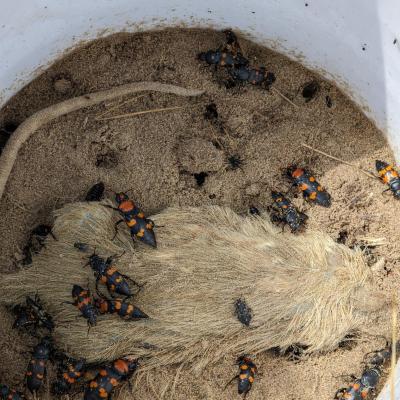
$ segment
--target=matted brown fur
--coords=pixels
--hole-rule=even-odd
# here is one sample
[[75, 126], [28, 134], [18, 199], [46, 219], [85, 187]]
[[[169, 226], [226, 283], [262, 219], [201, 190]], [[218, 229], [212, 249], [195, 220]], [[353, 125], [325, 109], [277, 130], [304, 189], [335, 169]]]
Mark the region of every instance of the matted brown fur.
[[[227, 354], [255, 354], [274, 347], [283, 349], [293, 344], [307, 345], [309, 353], [335, 349], [346, 335], [356, 332], [369, 322], [372, 315], [383, 303], [374, 290], [371, 273], [364, 261], [361, 252], [336, 243], [328, 235], [318, 232], [311, 232], [301, 235], [284, 234], [264, 217], [240, 216], [227, 208], [217, 207], [191, 208], [169, 208], [154, 216], [158, 245], [157, 250], [132, 241], [125, 227], [121, 228], [116, 239], [112, 241], [117, 213], [100, 204], [88, 203], [74, 203], [59, 210], [53, 231], [58, 240], [48, 239], [44, 251], [34, 259], [33, 266], [16, 274], [2, 276], [3, 288], [0, 298], [2, 303], [12, 304], [37, 291], [47, 309], [54, 317], [56, 323], [55, 338], [58, 346], [74, 356], [85, 357], [89, 361], [114, 359], [125, 354], [145, 358], [144, 369], [185, 362], [191, 364], [197, 371], [211, 362], [216, 362]], [[86, 322], [74, 306], [62, 303], [71, 300], [72, 284], [86, 286], [90, 277], [90, 287], [94, 289], [95, 278], [89, 266], [84, 267], [91, 252], [83, 253], [72, 247], [75, 241], [90, 243], [104, 257], [125, 252], [115, 263], [118, 269], [139, 282], [146, 283], [142, 291], [135, 298], [135, 303], [151, 318], [130, 323], [115, 316], [100, 316], [97, 325], [87, 333]], [[253, 311], [254, 316], [249, 328], [242, 325], [234, 315], [234, 301], [243, 296]]]

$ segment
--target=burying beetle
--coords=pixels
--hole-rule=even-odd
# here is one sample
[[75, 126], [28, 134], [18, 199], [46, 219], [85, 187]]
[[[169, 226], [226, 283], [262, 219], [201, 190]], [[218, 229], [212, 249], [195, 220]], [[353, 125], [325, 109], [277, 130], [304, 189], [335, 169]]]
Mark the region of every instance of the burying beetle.
[[129, 229], [133, 239], [136, 238], [144, 243], [153, 247], [157, 247], [154, 229], [154, 222], [151, 220], [145, 217], [144, 213], [138, 208], [132, 200], [131, 201], [126, 193], [121, 192], [115, 194], [115, 200], [118, 206], [117, 208], [106, 205], [105, 206], [119, 212], [123, 218], [115, 223], [116, 235], [118, 226], [121, 222], [125, 222]]
[[31, 232], [28, 241], [27, 245], [24, 247], [23, 252], [24, 257], [22, 261], [22, 265], [30, 265], [32, 262], [32, 256], [39, 253], [44, 246], [45, 238], [50, 234], [54, 240], [57, 240], [52, 231], [52, 227], [48, 225], [42, 224], [35, 227]]
[[338, 390], [335, 394], [334, 399], [337, 400], [359, 400], [363, 399], [361, 392], [362, 388], [361, 385], [360, 380], [356, 380], [355, 382], [351, 384], [348, 388], [342, 388]]
[[124, 358], [116, 360], [110, 365], [102, 367], [95, 378], [89, 382], [84, 394], [84, 400], [101, 400], [110, 399], [113, 390], [123, 382], [130, 378], [139, 366], [138, 360], [131, 360]]
[[32, 328], [43, 327], [49, 330], [49, 331], [53, 331], [54, 327], [54, 323], [50, 315], [44, 311], [37, 293], [33, 299], [27, 295], [26, 300], [26, 305], [16, 305], [13, 309], [14, 313], [17, 315], [12, 328]]
[[290, 166], [292, 167], [288, 167], [286, 172], [288, 177], [292, 180], [292, 184], [298, 187], [301, 192], [303, 193], [303, 197], [310, 201], [315, 203], [324, 207], [330, 207], [331, 203], [331, 198], [328, 192], [318, 183], [313, 175], [305, 169], [294, 166]]
[[216, 67], [223, 67], [232, 68], [235, 66], [248, 65], [248, 61], [242, 54], [240, 46], [236, 36], [231, 30], [226, 30], [225, 33], [226, 37], [226, 41], [225, 45], [221, 46], [216, 50], [209, 50], [206, 52], [202, 52], [197, 55], [198, 59]]
[[228, 383], [226, 387], [232, 382], [236, 379], [238, 380], [238, 394], [244, 394], [243, 398], [245, 399], [247, 395], [251, 389], [255, 379], [255, 376], [257, 372], [257, 368], [253, 361], [252, 361], [250, 357], [246, 356], [242, 356], [237, 359], [237, 364], [239, 367], [239, 374], [232, 378]]
[[35, 393], [39, 391], [43, 384], [44, 378], [46, 374], [46, 365], [49, 358], [50, 354], [53, 349], [52, 342], [51, 338], [47, 336], [42, 339], [39, 344], [35, 346], [32, 355], [32, 357], [28, 365], [26, 373], [26, 383], [27, 387], [31, 393]]
[[[334, 399], [343, 400], [354, 400], [365, 399], [370, 393], [376, 389], [382, 372], [383, 365], [391, 358], [392, 350], [391, 344], [387, 344], [387, 346], [383, 349], [366, 354], [367, 357], [370, 353], [372, 355], [366, 363], [366, 367], [362, 373], [361, 377], [358, 380], [355, 376], [351, 376], [355, 381], [347, 388], [339, 389], [336, 393]], [[400, 351], [400, 340], [396, 344], [396, 350]]]
[[230, 75], [234, 82], [245, 83], [249, 83], [253, 85], [261, 86], [267, 89], [273, 84], [276, 80], [275, 74], [271, 72], [267, 72], [265, 67], [255, 67], [245, 66], [241, 66], [233, 68], [228, 71]]
[[101, 201], [103, 197], [105, 188], [105, 186], [103, 182], [99, 182], [91, 187], [87, 193], [85, 199], [85, 201], [89, 202], [96, 201]]
[[0, 399], [3, 400], [21, 400], [25, 398], [23, 394], [20, 392], [10, 388], [10, 387], [6, 385], [0, 384]]
[[337, 391], [335, 395], [334, 399], [341, 400], [357, 400], [366, 399], [371, 392], [375, 390], [375, 389], [378, 384], [381, 373], [380, 368], [369, 368], [371, 369], [364, 370], [360, 378], [355, 380], [348, 388], [342, 388]]
[[53, 383], [52, 388], [52, 393], [60, 395], [61, 394], [70, 393], [71, 391], [77, 383], [80, 383], [84, 375], [85, 359], [78, 360], [69, 360], [65, 368], [60, 370], [57, 380]]
[[70, 304], [76, 306], [81, 313], [82, 316], [87, 320], [88, 328], [88, 333], [91, 327], [96, 325], [98, 312], [93, 303], [93, 299], [89, 290], [90, 289], [85, 289], [78, 285], [74, 284], [72, 289], [72, 293], [73, 302], [63, 302], [66, 304]]
[[98, 291], [98, 297], [94, 301], [95, 306], [98, 310], [100, 314], [116, 314], [123, 319], [128, 320], [137, 320], [141, 319], [150, 318], [142, 310], [132, 304], [128, 303], [126, 300], [115, 298], [117, 299], [109, 299]]
[[96, 289], [98, 289], [98, 282], [100, 281], [107, 286], [108, 291], [113, 297], [115, 293], [128, 297], [132, 297], [132, 293], [128, 283], [128, 280], [135, 284], [139, 289], [144, 285], [140, 285], [131, 278], [126, 275], [120, 273], [117, 269], [113, 264], [113, 260], [117, 257], [115, 256], [111, 256], [106, 259], [103, 258], [94, 253], [89, 257], [88, 263], [84, 265], [90, 265], [93, 271], [96, 278]]
[[376, 170], [377, 170], [381, 180], [390, 187], [384, 191], [391, 191], [396, 199], [400, 199], [400, 178], [398, 172], [394, 169], [392, 165], [390, 165], [384, 161], [376, 160]]
[[271, 207], [271, 214], [270, 212], [271, 221], [275, 223], [283, 223], [288, 225], [293, 233], [299, 231], [304, 225], [309, 216], [301, 212], [281, 193], [276, 191], [272, 191], [271, 196], [274, 202]]

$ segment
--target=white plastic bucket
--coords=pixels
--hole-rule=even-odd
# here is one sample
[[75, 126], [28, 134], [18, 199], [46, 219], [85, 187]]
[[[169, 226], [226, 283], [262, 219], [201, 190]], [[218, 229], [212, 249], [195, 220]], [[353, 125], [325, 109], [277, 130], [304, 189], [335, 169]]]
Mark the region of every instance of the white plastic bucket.
[[[192, 0], [16, 0], [0, 0], [0, 106], [60, 55], [84, 41], [121, 31], [135, 31], [174, 26], [232, 28], [240, 31], [259, 43], [264, 44], [299, 61], [337, 83], [340, 88], [355, 101], [387, 136], [398, 160], [400, 160], [400, 2], [395, 0]], [[380, 399], [389, 399], [387, 391]], [[398, 391], [396, 398], [400, 398], [400, 381]]]

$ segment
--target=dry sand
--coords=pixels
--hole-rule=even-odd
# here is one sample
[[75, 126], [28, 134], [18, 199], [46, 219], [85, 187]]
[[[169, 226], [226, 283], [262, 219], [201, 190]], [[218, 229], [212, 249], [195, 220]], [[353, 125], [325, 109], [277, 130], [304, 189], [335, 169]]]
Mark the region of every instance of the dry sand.
[[[331, 83], [323, 80], [301, 66], [272, 51], [242, 40], [242, 48], [254, 64], [264, 65], [277, 76], [276, 87], [300, 107], [295, 108], [276, 94], [253, 87], [226, 89], [221, 82], [224, 78], [223, 72], [215, 73], [196, 59], [197, 52], [218, 47], [224, 40], [224, 34], [203, 30], [170, 30], [133, 35], [119, 34], [90, 44], [56, 63], [14, 97], [0, 112], [0, 124], [19, 123], [36, 111], [51, 104], [77, 95], [134, 81], [153, 80], [207, 90], [205, 97], [190, 100], [167, 95], [148, 94], [113, 110], [118, 101], [68, 115], [40, 129], [22, 148], [0, 204], [2, 223], [0, 227], [1, 272], [15, 270], [31, 229], [38, 224], [51, 222], [51, 211], [67, 203], [83, 199], [89, 187], [101, 179], [112, 190], [132, 190], [132, 195], [143, 209], [150, 214], [167, 206], [213, 204], [227, 205], [240, 212], [246, 212], [250, 204], [265, 209], [270, 203], [270, 189], [288, 190], [289, 184], [282, 176], [282, 168], [294, 163], [309, 167], [332, 195], [333, 203], [330, 209], [308, 206], [299, 196], [295, 201], [309, 216], [308, 229], [323, 229], [336, 239], [340, 232], [346, 232], [348, 245], [362, 242], [366, 238], [381, 239], [382, 245], [372, 249], [371, 259], [385, 258], [375, 275], [383, 291], [399, 287], [398, 260], [396, 254], [399, 249], [397, 228], [400, 212], [391, 194], [381, 194], [385, 186], [349, 167], [320, 156], [299, 146], [304, 142], [373, 171], [376, 158], [393, 162], [393, 155], [381, 134], [367, 118]], [[260, 373], [248, 399], [304, 400], [316, 397], [329, 400], [339, 388], [347, 385], [343, 374], [360, 374], [363, 354], [383, 346], [382, 339], [376, 338], [296, 363], [270, 352], [256, 358]], [[237, 397], [234, 383], [223, 391], [226, 382], [237, 372], [233, 359], [227, 357], [224, 363], [195, 377], [184, 374], [187, 384], [176, 387], [175, 399], [231, 399]], [[23, 352], [29, 351], [35, 340], [11, 330], [12, 318], [4, 309], [0, 317], [1, 375], [3, 384], [18, 385], [21, 381], [29, 356]], [[181, 105], [186, 109], [115, 120], [98, 120], [94, 118], [109, 110], [110, 115], [142, 110]], [[160, 391], [160, 382], [174, 377], [175, 370], [156, 373], [151, 382], [139, 382], [138, 398], [152, 398], [151, 386]], [[302, 95], [302, 86], [313, 80], [319, 81], [320, 89], [315, 98], [307, 103]], [[205, 104], [216, 103], [223, 129], [204, 118]], [[243, 161], [241, 167], [233, 170], [226, 160], [237, 153]], [[205, 176], [205, 182], [199, 187], [197, 179]], [[332, 100], [332, 107], [327, 106], [326, 96]]]

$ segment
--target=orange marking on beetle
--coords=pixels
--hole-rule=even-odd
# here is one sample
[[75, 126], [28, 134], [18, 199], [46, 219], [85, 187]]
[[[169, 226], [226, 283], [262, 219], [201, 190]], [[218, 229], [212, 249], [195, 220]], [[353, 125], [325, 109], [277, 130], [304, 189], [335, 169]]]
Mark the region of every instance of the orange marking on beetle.
[[116, 386], [120, 383], [116, 380], [118, 379], [112, 378], [111, 377], [110, 382], [112, 385], [112, 386]]
[[100, 397], [105, 398], [109, 397], [108, 396], [108, 394], [104, 388], [100, 388], [99, 391], [99, 393]]
[[32, 372], [31, 371], [27, 371], [26, 374], [26, 376], [32, 376]]
[[80, 309], [88, 305], [89, 304], [91, 304], [91, 299], [89, 298], [83, 298], [85, 299], [81, 299], [83, 300], [77, 304], [77, 307]]
[[287, 205], [283, 205], [282, 207], [283, 209], [287, 209], [289, 207]]
[[134, 308], [134, 306], [130, 304], [129, 304], [127, 308], [127, 314], [131, 314], [133, 312]]
[[120, 203], [118, 207], [120, 211], [124, 212], [124, 213], [132, 211], [135, 207], [135, 205], [132, 200], [127, 200]]
[[142, 229], [135, 235], [140, 238], [144, 236], [144, 229]]
[[364, 399], [366, 399], [369, 393], [368, 390], [363, 390], [361, 393], [361, 397]]
[[36, 378], [40, 380], [42, 380], [44, 376], [43, 374], [36, 374]]
[[300, 168], [295, 169], [292, 173], [292, 177], [294, 178], [298, 178], [304, 174], [304, 170]]
[[386, 173], [386, 169], [381, 169], [383, 170], [378, 171], [378, 173], [381, 177]]
[[107, 371], [105, 369], [101, 369], [103, 370], [100, 370], [99, 374], [102, 376], [107, 376]]
[[244, 364], [240, 366], [240, 369], [243, 370], [247, 370], [248, 369], [248, 365]]
[[303, 184], [299, 185], [299, 189], [303, 191], [307, 190], [309, 186], [305, 183], [301, 183]]
[[309, 199], [314, 200], [315, 200], [317, 196], [317, 192], [313, 192], [309, 195]]
[[139, 212], [137, 215], [137, 217], [142, 218], [146, 217], [145, 216], [143, 212]]
[[382, 179], [383, 179], [384, 184], [385, 183], [389, 183], [390, 177], [388, 174], [385, 174]]
[[282, 202], [283, 199], [280, 197], [276, 199], [276, 202], [279, 202], [277, 203]]
[[247, 379], [247, 374], [240, 374], [239, 377], [241, 380]]
[[311, 176], [312, 177], [309, 177], [310, 182], [315, 182], [316, 178], [315, 180], [315, 177]]
[[252, 384], [254, 381], [254, 377], [251, 376], [248, 378], [250, 383]]
[[153, 228], [153, 224], [152, 223], [148, 223], [147, 225], [146, 223], [146, 227], [148, 230], [152, 230]]
[[100, 310], [102, 313], [106, 313], [108, 310], [108, 305], [106, 301], [102, 301], [100, 304]]
[[125, 374], [129, 372], [129, 369], [126, 361], [121, 359], [114, 361], [114, 368], [121, 374]]
[[117, 269], [114, 267], [109, 267], [111, 268], [107, 269], [106, 273], [108, 276], [112, 276], [116, 271], [117, 273]]
[[322, 191], [323, 190], [322, 186], [317, 186], [317, 191]]
[[136, 225], [137, 222], [135, 218], [132, 219], [127, 221], [126, 222], [127, 226], [130, 227], [134, 227], [132, 226]]
[[115, 303], [115, 308], [116, 310], [120, 310], [122, 305], [122, 302], [120, 300], [116, 300]]
[[117, 282], [115, 283], [119, 283], [122, 282], [123, 278], [120, 276], [118, 277], [117, 277], [115, 281]]
[[93, 380], [94, 381], [91, 381], [89, 386], [91, 387], [89, 388], [94, 388], [98, 387], [98, 383], [97, 382]]

